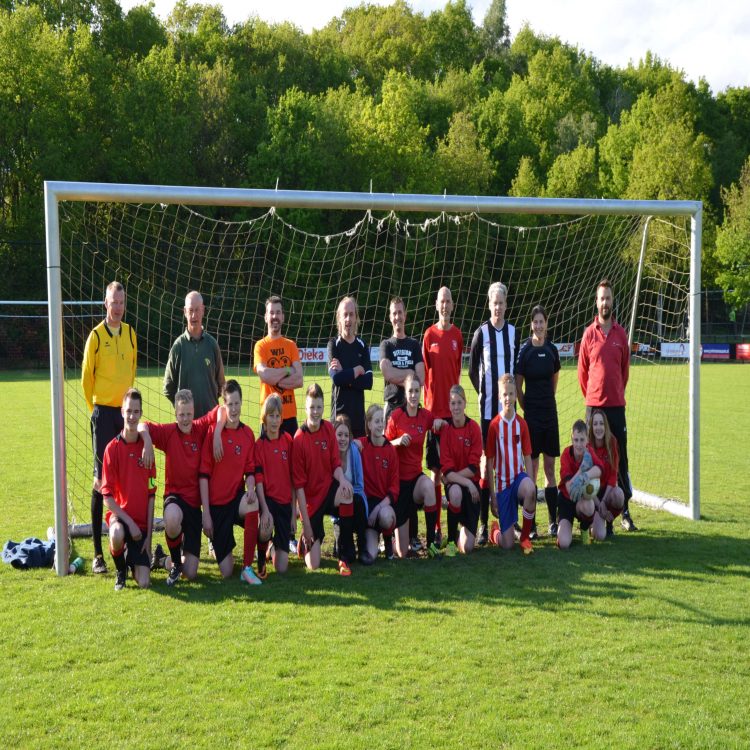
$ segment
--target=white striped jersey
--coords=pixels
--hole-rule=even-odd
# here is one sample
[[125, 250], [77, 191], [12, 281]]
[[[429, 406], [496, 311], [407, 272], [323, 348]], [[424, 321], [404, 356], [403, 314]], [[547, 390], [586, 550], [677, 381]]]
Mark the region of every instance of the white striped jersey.
[[506, 321], [501, 329], [497, 329], [490, 321], [486, 321], [475, 331], [470, 348], [469, 365], [469, 377], [479, 396], [480, 417], [484, 420], [490, 420], [500, 412], [498, 388], [498, 379], [504, 374], [514, 374], [514, 368], [518, 347], [516, 327]]
[[487, 461], [492, 463], [496, 479], [496, 488], [499, 493], [511, 486], [518, 474], [526, 470], [524, 460], [524, 456], [531, 454], [531, 443], [528, 428], [524, 419], [515, 414], [510, 420], [506, 420], [500, 414], [493, 418], [489, 426], [485, 450]]

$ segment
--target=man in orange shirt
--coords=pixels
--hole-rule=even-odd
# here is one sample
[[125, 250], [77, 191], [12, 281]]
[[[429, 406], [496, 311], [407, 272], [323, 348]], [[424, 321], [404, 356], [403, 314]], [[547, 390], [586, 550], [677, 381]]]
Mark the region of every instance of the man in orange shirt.
[[[266, 301], [264, 319], [269, 333], [254, 345], [253, 368], [260, 381], [260, 401], [261, 407], [269, 395], [276, 394], [282, 399], [282, 416], [281, 433], [286, 432], [293, 438], [298, 429], [295, 389], [302, 387], [303, 375], [298, 349], [294, 341], [282, 336], [282, 326], [284, 322], [284, 315], [281, 297], [271, 296]], [[295, 538], [296, 516], [296, 508], [293, 500], [291, 537], [288, 550], [293, 554], [297, 554], [297, 543]]]
[[303, 374], [298, 349], [293, 340], [283, 337], [281, 331], [284, 320], [284, 316], [281, 297], [273, 296], [266, 300], [264, 320], [267, 326], [268, 334], [255, 344], [254, 351], [253, 369], [261, 381], [260, 398], [261, 406], [269, 395], [276, 393], [281, 397], [283, 407], [281, 431], [289, 433], [293, 438], [298, 428], [296, 400], [294, 390], [301, 387], [303, 382]]

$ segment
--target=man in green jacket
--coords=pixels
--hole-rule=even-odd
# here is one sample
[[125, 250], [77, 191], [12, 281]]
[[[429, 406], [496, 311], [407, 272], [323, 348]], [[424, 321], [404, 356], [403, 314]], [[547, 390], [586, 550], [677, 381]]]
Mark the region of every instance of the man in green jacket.
[[170, 351], [164, 378], [163, 392], [173, 405], [176, 392], [181, 389], [189, 389], [193, 395], [195, 410], [195, 418], [199, 418], [216, 406], [225, 381], [223, 362], [217, 341], [209, 334], [204, 331], [202, 323], [205, 312], [205, 308], [201, 294], [195, 290], [186, 295], [184, 311], [187, 327], [184, 333], [176, 339]]

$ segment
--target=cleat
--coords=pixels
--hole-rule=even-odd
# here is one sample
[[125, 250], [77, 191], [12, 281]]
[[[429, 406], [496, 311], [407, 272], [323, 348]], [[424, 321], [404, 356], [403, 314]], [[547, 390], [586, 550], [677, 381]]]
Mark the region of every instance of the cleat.
[[182, 569], [182, 565], [173, 565], [171, 569], [169, 570], [166, 582], [168, 586], [174, 586], [179, 580], [181, 575]]
[[[476, 539], [476, 544], [479, 546], [484, 546], [488, 544], [488, 533], [487, 529], [486, 524], [482, 524], [479, 526], [478, 533]], [[497, 525], [494, 521], [493, 523], [493, 528]]]
[[266, 580], [268, 574], [265, 559], [262, 564], [260, 562], [258, 565], [257, 577], [262, 580]]
[[119, 591], [124, 589], [126, 584], [127, 576], [126, 571], [116, 571], [116, 577], [114, 587], [114, 591]]
[[499, 546], [499, 542], [500, 530], [499, 525], [497, 521], [493, 521], [491, 527], [489, 537], [489, 543], [495, 546]]
[[538, 539], [538, 533], [537, 528], [535, 520], [532, 525], [532, 528], [529, 535], [529, 538], [533, 541]]
[[289, 542], [289, 553], [293, 555], [297, 555], [298, 553], [298, 544], [296, 539], [292, 538]]
[[352, 571], [347, 562], [343, 560], [339, 560], [338, 564], [339, 572], [341, 576], [348, 577], [352, 575]]
[[609, 521], [610, 522], [606, 522], [606, 534], [607, 538], [613, 537], [615, 534], [613, 527], [613, 522]]
[[581, 529], [581, 540], [583, 545], [590, 545], [592, 542], [592, 536], [589, 529]]
[[438, 547], [437, 547], [433, 541], [427, 548], [427, 552], [430, 558], [439, 558], [442, 554]]
[[94, 560], [92, 567], [92, 572], [95, 574], [106, 574], [108, 571], [107, 567], [102, 555], [97, 555]]
[[554, 522], [549, 525], [548, 530], [548, 535], [552, 537], [557, 537], [558, 529], [558, 524]]
[[453, 558], [457, 556], [458, 552], [457, 545], [452, 541], [447, 543], [445, 550], [445, 556], [449, 558]]
[[241, 580], [251, 585], [261, 585], [262, 581], [256, 574], [251, 566], [246, 566], [242, 571], [240, 575]]
[[534, 550], [532, 542], [529, 538], [525, 538], [520, 540], [520, 546], [522, 551], [524, 555], [529, 555], [533, 554]]
[[623, 510], [621, 521], [621, 525], [623, 529], [629, 532], [633, 532], [638, 530], [630, 515], [629, 510]]
[[150, 567], [150, 569], [152, 572], [165, 567], [165, 561], [167, 557], [161, 545], [162, 544], [157, 544], [155, 548]]
[[410, 540], [410, 547], [415, 553], [420, 551], [424, 547], [418, 537], [415, 537]]

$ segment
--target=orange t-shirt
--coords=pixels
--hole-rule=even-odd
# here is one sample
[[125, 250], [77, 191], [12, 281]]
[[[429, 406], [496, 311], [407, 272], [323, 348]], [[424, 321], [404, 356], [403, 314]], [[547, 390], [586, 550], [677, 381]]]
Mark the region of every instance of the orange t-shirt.
[[[254, 352], [253, 370], [257, 373], [257, 368], [261, 364], [274, 369], [282, 369], [288, 367], [292, 367], [293, 363], [300, 361], [299, 352], [295, 342], [283, 337], [272, 339], [267, 336], [255, 343]], [[281, 396], [283, 407], [282, 416], [284, 420], [297, 416], [297, 409], [294, 389], [285, 389], [267, 384], [260, 380], [260, 402], [261, 406], [269, 395], [276, 393]]]

